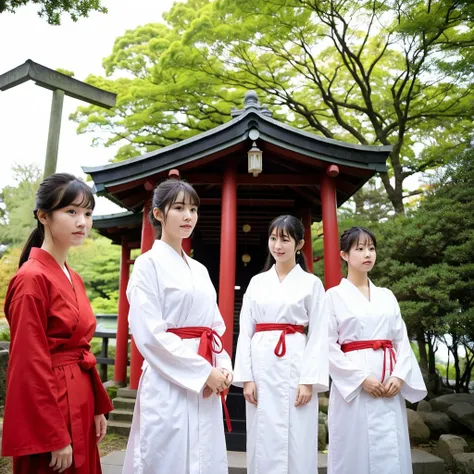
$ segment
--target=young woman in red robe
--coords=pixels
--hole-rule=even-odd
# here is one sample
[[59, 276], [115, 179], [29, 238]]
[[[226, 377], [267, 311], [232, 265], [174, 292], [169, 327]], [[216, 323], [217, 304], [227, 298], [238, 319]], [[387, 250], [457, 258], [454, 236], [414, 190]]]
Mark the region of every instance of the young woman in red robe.
[[111, 411], [112, 405], [97, 373], [95, 356], [90, 352], [90, 341], [95, 331], [96, 323], [81, 277], [67, 266], [66, 259], [70, 247], [80, 245], [91, 230], [94, 198], [90, 188], [72, 175], [58, 173], [45, 179], [38, 190], [34, 213], [38, 222], [24, 249], [20, 259], [20, 268], [9, 284], [5, 302], [5, 312], [11, 331], [10, 356], [7, 377], [7, 389], [3, 429], [2, 456], [13, 456], [13, 474], [43, 474], [61, 472], [68, 474], [101, 474], [100, 461], [97, 445], [106, 434], [105, 413]]

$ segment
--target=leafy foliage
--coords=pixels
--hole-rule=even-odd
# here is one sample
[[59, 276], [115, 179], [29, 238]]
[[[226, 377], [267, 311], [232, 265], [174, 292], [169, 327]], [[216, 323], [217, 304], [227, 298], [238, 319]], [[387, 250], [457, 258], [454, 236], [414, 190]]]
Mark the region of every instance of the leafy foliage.
[[[378, 263], [373, 272], [378, 284], [390, 287], [398, 297], [404, 318], [411, 334], [415, 336], [423, 332], [430, 347], [430, 368], [434, 371], [436, 340], [447, 344], [453, 358], [456, 372], [456, 391], [467, 389], [474, 361], [474, 150], [471, 149], [446, 172], [441, 183], [435, 187], [408, 218], [399, 217], [379, 225], [377, 231], [379, 235], [378, 248]], [[466, 351], [465, 370], [461, 371], [460, 348]]]
[[107, 13], [107, 8], [103, 6], [101, 0], [0, 0], [0, 13], [5, 11], [15, 13], [21, 7], [31, 3], [39, 5], [38, 15], [43, 18], [46, 18], [47, 22], [52, 25], [59, 25], [61, 22], [61, 17], [64, 13], [68, 13], [73, 21], [77, 21], [81, 17], [88, 17], [89, 13], [93, 11], [97, 11], [103, 13]]
[[17, 248], [11, 248], [6, 251], [4, 255], [0, 259], [0, 318], [4, 318], [5, 316], [3, 311], [5, 298], [9, 282], [16, 272], [18, 268], [18, 264], [21, 252], [21, 249]]
[[16, 183], [16, 186], [6, 186], [0, 193], [0, 206], [2, 210], [0, 214], [0, 243], [10, 245], [18, 245], [24, 243], [36, 225], [33, 213], [35, 206], [35, 195], [41, 181], [41, 171], [37, 166], [33, 165], [27, 166], [13, 166], [13, 178]]
[[71, 249], [69, 253], [68, 262], [73, 269], [79, 273], [84, 281], [88, 296], [95, 312], [102, 313], [117, 313], [118, 309], [118, 293], [120, 258], [120, 248], [114, 245], [107, 239], [93, 232], [91, 238], [87, 239], [82, 245]]
[[[267, 0], [256, 3], [252, 0], [190, 0], [176, 3], [164, 17], [166, 24], [152, 23], [127, 32], [116, 40], [112, 54], [103, 63], [108, 78], [90, 77], [88, 82], [118, 93], [118, 107], [109, 112], [95, 107], [80, 107], [73, 118], [80, 123], [79, 132], [94, 131], [107, 132], [111, 138], [104, 144], [125, 143], [115, 159], [120, 160], [176, 142], [229, 120], [229, 108], [240, 105], [245, 90], [256, 89], [275, 112], [278, 119], [325, 136], [355, 143], [393, 145], [394, 149], [390, 156], [390, 173], [381, 175], [384, 188], [396, 213], [404, 213], [404, 181], [407, 177], [445, 164], [464, 149], [471, 139], [473, 111], [473, 32], [474, 4], [469, 0], [421, 0], [391, 1]], [[443, 153], [432, 153], [433, 148]]]

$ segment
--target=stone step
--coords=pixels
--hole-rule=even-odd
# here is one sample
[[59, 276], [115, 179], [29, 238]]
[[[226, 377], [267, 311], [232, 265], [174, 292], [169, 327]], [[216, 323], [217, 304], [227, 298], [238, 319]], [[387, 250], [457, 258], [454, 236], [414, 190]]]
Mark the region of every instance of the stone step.
[[[109, 454], [101, 459], [102, 474], [122, 474], [122, 468], [125, 456], [125, 451], [116, 451]], [[247, 474], [245, 453], [232, 452], [228, 452], [229, 474]]]
[[113, 420], [109, 420], [107, 424], [107, 432], [110, 433], [119, 434], [125, 436], [129, 436], [130, 431], [131, 427], [131, 422]]
[[132, 421], [133, 416], [133, 412], [132, 410], [122, 409], [114, 409], [113, 411], [109, 413], [109, 420], [112, 421], [119, 421], [131, 423]]
[[136, 399], [137, 391], [126, 387], [122, 388], [119, 388], [117, 391], [117, 397], [124, 398]]
[[[421, 450], [413, 449], [412, 452], [413, 470], [413, 474], [444, 474], [444, 462], [439, 458]], [[106, 456], [101, 459], [103, 474], [121, 474], [125, 453], [124, 451], [116, 451]], [[238, 452], [228, 451], [229, 474], [246, 474], [246, 453], [242, 452]], [[323, 453], [319, 453], [318, 460], [318, 474], [327, 474], [327, 454]]]
[[117, 397], [112, 400], [113, 405], [115, 410], [116, 409], [124, 409], [133, 411], [135, 404], [135, 400], [130, 398]]

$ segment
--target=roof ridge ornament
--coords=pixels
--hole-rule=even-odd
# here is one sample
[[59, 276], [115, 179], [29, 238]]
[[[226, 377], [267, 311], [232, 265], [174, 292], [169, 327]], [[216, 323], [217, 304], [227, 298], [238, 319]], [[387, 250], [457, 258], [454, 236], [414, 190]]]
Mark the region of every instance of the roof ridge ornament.
[[264, 115], [271, 117], [273, 113], [265, 107], [260, 104], [257, 93], [253, 90], [249, 90], [245, 95], [244, 100], [244, 108], [240, 109], [232, 108], [230, 113], [233, 118], [239, 116], [244, 113], [247, 109], [252, 108], [257, 109], [257, 111]]

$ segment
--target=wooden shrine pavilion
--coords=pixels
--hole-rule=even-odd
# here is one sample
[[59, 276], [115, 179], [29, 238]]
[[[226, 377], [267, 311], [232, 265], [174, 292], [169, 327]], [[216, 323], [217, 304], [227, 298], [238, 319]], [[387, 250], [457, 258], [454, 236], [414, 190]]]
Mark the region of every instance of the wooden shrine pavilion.
[[[298, 129], [273, 119], [269, 110], [259, 104], [257, 94], [251, 91], [246, 94], [243, 109], [231, 111], [231, 121], [213, 129], [177, 143], [129, 160], [97, 167], [84, 167], [84, 172], [92, 176], [97, 194], [105, 196], [125, 209], [125, 213], [94, 217], [94, 226], [103, 235], [122, 247], [115, 375], [116, 382], [125, 383], [128, 357], [128, 303], [125, 293], [130, 271], [130, 250], [139, 247], [143, 253], [151, 248], [154, 238], [153, 231], [147, 217], [154, 187], [169, 176], [180, 176], [194, 186], [201, 200], [198, 223], [194, 235], [183, 244], [184, 250], [207, 267], [218, 294], [218, 304], [228, 329], [224, 337], [224, 346], [229, 353], [233, 352], [238, 332], [238, 317], [242, 297], [251, 277], [261, 271], [267, 252], [267, 233], [269, 222], [280, 214], [292, 214], [301, 218], [306, 228], [304, 253], [311, 269], [313, 263], [311, 225], [314, 221], [323, 222], [325, 287], [329, 288], [339, 283], [341, 277], [336, 210], [378, 172], [386, 171], [386, 160], [391, 150], [390, 146], [362, 146], [329, 139]], [[130, 388], [138, 388], [142, 358], [132, 341]]]

